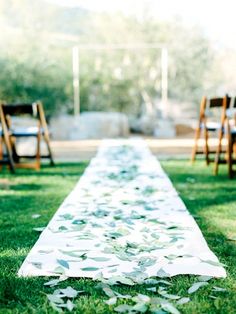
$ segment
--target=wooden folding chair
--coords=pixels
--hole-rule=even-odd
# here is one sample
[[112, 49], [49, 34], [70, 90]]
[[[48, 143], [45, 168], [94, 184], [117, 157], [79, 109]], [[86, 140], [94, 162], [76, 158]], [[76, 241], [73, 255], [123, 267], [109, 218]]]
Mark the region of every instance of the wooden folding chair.
[[[36, 102], [29, 104], [2, 104], [3, 113], [7, 126], [10, 138], [10, 142], [12, 151], [12, 156], [16, 167], [21, 168], [33, 168], [37, 170], [40, 169], [41, 161], [42, 158], [46, 158], [50, 159], [51, 166], [55, 164], [54, 163], [52, 153], [50, 146], [50, 142], [49, 133], [44, 113], [43, 106], [41, 102]], [[19, 155], [17, 151], [16, 142], [16, 138], [27, 138], [31, 137], [36, 138], [36, 153], [33, 155]], [[29, 115], [37, 120], [37, 126], [32, 127], [28, 127], [18, 128], [12, 124], [11, 117], [16, 116], [23, 116], [25, 115]], [[45, 142], [47, 147], [48, 153], [47, 155], [41, 155], [41, 142], [42, 138]], [[19, 162], [23, 159], [35, 159], [35, 162], [27, 163], [23, 163]]]
[[[220, 135], [219, 140], [219, 144], [221, 148], [221, 143], [224, 131], [222, 127], [222, 122], [224, 114], [224, 105], [227, 109], [230, 104], [230, 99], [227, 95], [223, 98], [212, 98], [208, 99], [204, 96], [202, 99], [200, 106], [200, 111], [198, 125], [196, 129], [195, 136], [194, 145], [192, 151], [191, 159], [192, 163], [195, 161], [197, 154], [204, 154], [205, 156], [206, 164], [208, 165], [215, 160], [209, 158], [209, 154], [216, 153], [216, 149], [210, 151], [208, 142], [209, 138], [209, 134], [215, 132], [219, 131]], [[210, 111], [215, 108], [221, 109], [221, 116], [220, 121], [210, 121]], [[204, 149], [199, 150], [198, 143], [202, 135], [204, 140]]]
[[[2, 105], [0, 102], [0, 167], [2, 167], [2, 165], [8, 165], [12, 173], [13, 172], [14, 174], [15, 170], [14, 163], [12, 155], [12, 150], [10, 141], [10, 137], [9, 133], [5, 119], [3, 111]], [[5, 151], [4, 149], [5, 147]]]
[[[234, 178], [233, 177], [236, 172], [233, 168], [233, 164], [236, 164], [236, 111], [236, 98], [235, 98], [232, 106], [224, 111], [224, 120], [222, 123], [226, 124], [227, 144], [226, 156], [222, 160], [221, 156], [222, 152], [222, 148], [220, 144], [218, 147], [215, 158], [215, 168], [214, 170], [215, 174], [219, 174], [218, 173], [219, 164], [223, 164], [227, 163], [228, 165], [228, 174], [230, 178]], [[222, 134], [219, 134], [219, 139], [221, 135]]]

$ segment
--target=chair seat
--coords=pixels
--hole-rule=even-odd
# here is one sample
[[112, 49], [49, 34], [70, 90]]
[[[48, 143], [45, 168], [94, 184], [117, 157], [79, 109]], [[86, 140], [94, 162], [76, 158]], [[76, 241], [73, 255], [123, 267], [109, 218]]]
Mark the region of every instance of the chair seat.
[[[11, 129], [10, 131], [10, 135], [17, 137], [26, 137], [30, 136], [28, 137], [35, 136], [35, 138], [38, 134], [39, 128], [37, 127], [30, 127], [26, 128], [21, 128]], [[43, 129], [42, 130], [41, 128], [40, 133], [43, 134]]]
[[233, 129], [232, 127], [230, 131], [232, 136], [236, 136], [236, 127], [233, 127]]
[[[207, 122], [206, 125], [208, 131], [216, 131], [220, 129], [221, 128], [221, 124], [217, 122]], [[204, 124], [202, 122], [201, 127], [202, 128], [204, 128]]]

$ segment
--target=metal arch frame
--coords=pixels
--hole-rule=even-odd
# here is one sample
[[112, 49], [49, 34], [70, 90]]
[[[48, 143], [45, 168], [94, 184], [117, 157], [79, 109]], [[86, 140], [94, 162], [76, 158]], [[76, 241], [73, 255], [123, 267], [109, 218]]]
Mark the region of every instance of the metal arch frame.
[[73, 81], [74, 103], [74, 115], [80, 115], [80, 51], [85, 50], [127, 50], [148, 49], [161, 49], [161, 94], [162, 110], [169, 111], [167, 106], [168, 102], [168, 51], [166, 47], [157, 43], [147, 43], [145, 44], [136, 43], [132, 44], [83, 44], [77, 45], [72, 48], [72, 59]]

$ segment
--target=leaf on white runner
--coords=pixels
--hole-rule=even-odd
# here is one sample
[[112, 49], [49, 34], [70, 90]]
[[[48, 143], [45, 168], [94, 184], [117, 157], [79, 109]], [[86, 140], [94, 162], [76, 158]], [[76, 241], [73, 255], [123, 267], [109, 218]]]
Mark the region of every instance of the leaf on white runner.
[[188, 293], [191, 294], [195, 292], [200, 288], [204, 286], [208, 285], [208, 282], [198, 282], [194, 283], [188, 290]]
[[149, 287], [151, 288], [147, 288], [145, 289], [152, 292], [156, 292], [157, 290], [157, 288], [155, 287]]
[[148, 305], [146, 303], [140, 302], [138, 303], [136, 303], [132, 308], [132, 310], [135, 314], [135, 312], [142, 313], [146, 313], [148, 309]]
[[68, 287], [64, 289], [60, 289], [60, 293], [64, 296], [63, 297], [71, 298], [75, 298], [78, 294], [79, 292], [71, 287], [72, 286], [68, 286]]
[[47, 297], [50, 302], [59, 304], [63, 304], [64, 302], [62, 298], [56, 295], [52, 294], [47, 294]]
[[224, 267], [222, 266], [226, 267], [226, 265], [217, 261], [209, 260], [200, 260], [204, 263], [205, 263], [209, 264], [213, 266], [220, 267]]
[[103, 288], [104, 293], [109, 297], [112, 298], [110, 297], [115, 297], [115, 294], [112, 289], [108, 286], [107, 286]]
[[33, 230], [38, 232], [42, 232], [46, 227], [37, 227], [33, 228]]
[[132, 300], [138, 303], [140, 302], [145, 303], [149, 303], [151, 299], [149, 296], [142, 294], [138, 294], [138, 295], [132, 298]]
[[199, 276], [198, 279], [200, 282], [207, 282], [213, 278], [214, 277], [208, 276]]
[[190, 302], [190, 298], [188, 297], [184, 297], [180, 299], [176, 302], [178, 305], [182, 305], [187, 303]]
[[66, 306], [67, 310], [71, 312], [74, 308], [76, 306], [70, 301], [72, 300], [67, 300]]
[[61, 265], [63, 267], [69, 269], [70, 268], [69, 263], [65, 260], [61, 259], [57, 259], [57, 263]]
[[[53, 294], [47, 294], [47, 297], [50, 302], [50, 304], [56, 311], [61, 312], [62, 312], [62, 308], [64, 308], [68, 310], [68, 311], [72, 311], [76, 305], [70, 300], [76, 298], [78, 295], [84, 293], [83, 289], [82, 291], [80, 291], [76, 290], [70, 286], [69, 286], [63, 289], [58, 289], [53, 292]], [[64, 276], [60, 279], [66, 280]]]
[[55, 250], [51, 249], [42, 249], [37, 252], [40, 254], [49, 254], [53, 252]]
[[169, 277], [170, 275], [167, 273], [161, 268], [161, 270], [160, 268], [156, 274], [156, 276], [161, 278], [165, 277]]
[[228, 290], [226, 289], [221, 287], [213, 286], [213, 292], [225, 292]]
[[115, 308], [114, 307], [114, 311], [118, 312], [119, 313], [126, 313], [131, 311], [132, 310], [132, 306], [130, 305], [124, 304], [122, 304], [120, 305]]
[[82, 271], [86, 271], [90, 272], [91, 271], [96, 271], [100, 269], [97, 267], [85, 267], [81, 268]]
[[42, 216], [39, 214], [33, 214], [31, 217], [34, 219], [36, 219]]
[[65, 273], [65, 268], [61, 266], [58, 266], [53, 270], [53, 274], [57, 274], [64, 275]]
[[42, 263], [38, 262], [33, 262], [31, 263], [35, 268], [39, 269], [42, 269]]
[[126, 285], [134, 286], [134, 282], [129, 278], [125, 276], [114, 276], [110, 278], [105, 281], [110, 285], [114, 285], [120, 283]]
[[179, 310], [177, 310], [177, 309], [173, 304], [169, 303], [165, 303], [161, 305], [163, 310], [164, 310], [169, 313], [174, 314], [180, 314]]
[[104, 302], [108, 305], [115, 305], [117, 302], [117, 297], [112, 297]]
[[64, 276], [60, 276], [59, 279], [53, 279], [43, 284], [46, 286], [48, 286], [52, 287], [58, 285], [59, 283], [68, 279], [68, 277]]
[[91, 257], [89, 258], [97, 262], [105, 262], [110, 260], [110, 258], [104, 257]]
[[50, 301], [50, 306], [56, 311], [60, 313], [64, 312], [63, 311], [60, 307], [60, 304], [55, 303], [51, 302]]

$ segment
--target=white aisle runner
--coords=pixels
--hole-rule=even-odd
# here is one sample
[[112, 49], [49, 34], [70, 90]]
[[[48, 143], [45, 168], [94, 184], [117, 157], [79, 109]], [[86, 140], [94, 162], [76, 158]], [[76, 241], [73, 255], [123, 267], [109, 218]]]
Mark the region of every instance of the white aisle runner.
[[216, 257], [210, 250], [201, 232], [157, 160], [150, 152], [143, 140], [105, 140], [101, 146], [97, 155], [92, 161], [76, 186], [62, 204], [26, 258], [19, 271], [19, 276], [53, 276], [63, 273], [69, 277], [94, 277], [100, 273], [105, 277], [121, 275], [133, 276], [141, 274], [146, 277], [155, 276], [172, 276], [180, 274], [187, 274], [204, 275], [216, 277], [225, 277], [226, 273]]

